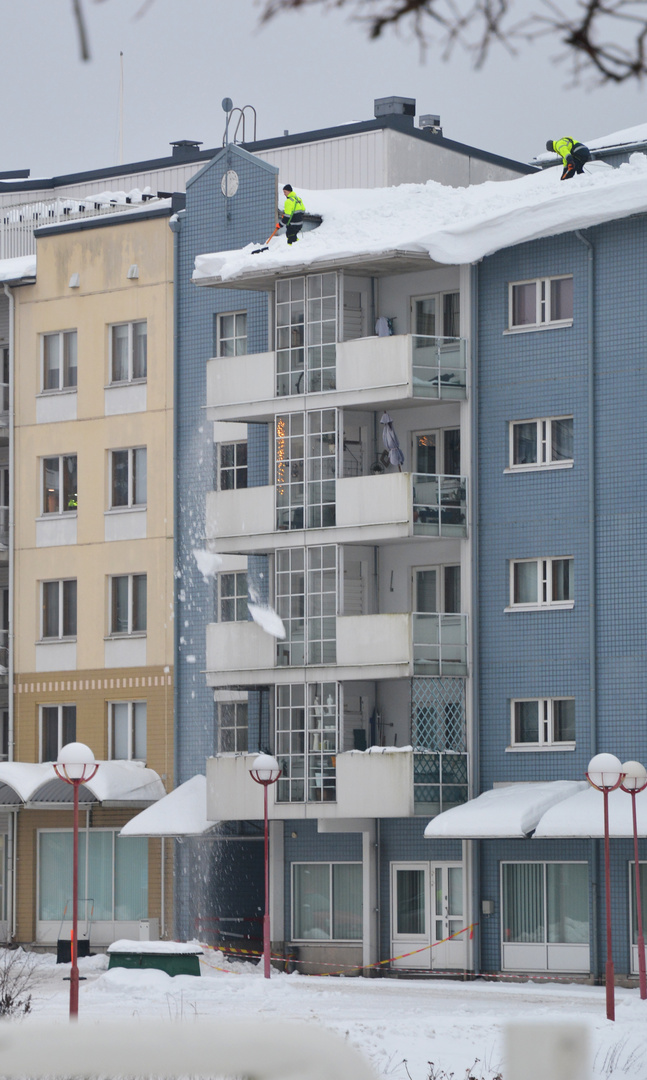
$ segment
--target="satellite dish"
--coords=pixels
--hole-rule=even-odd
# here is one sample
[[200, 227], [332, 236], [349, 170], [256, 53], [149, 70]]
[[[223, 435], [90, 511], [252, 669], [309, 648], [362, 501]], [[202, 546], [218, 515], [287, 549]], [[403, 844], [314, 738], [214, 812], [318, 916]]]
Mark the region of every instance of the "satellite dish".
[[231, 112], [233, 108], [233, 102], [231, 98], [225, 96], [221, 103], [222, 109], [227, 113]]

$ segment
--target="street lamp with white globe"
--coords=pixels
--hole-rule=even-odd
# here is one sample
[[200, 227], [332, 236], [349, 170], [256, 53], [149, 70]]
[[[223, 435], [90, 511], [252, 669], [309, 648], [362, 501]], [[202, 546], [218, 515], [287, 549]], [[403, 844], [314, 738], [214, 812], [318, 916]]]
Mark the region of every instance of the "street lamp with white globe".
[[647, 788], [647, 770], [641, 763], [634, 761], [627, 761], [622, 766], [624, 778], [620, 786], [622, 790], [630, 794], [632, 798], [632, 813], [635, 869], [635, 889], [636, 895], [638, 960], [639, 974], [640, 996], [642, 1000], [647, 999], [647, 976], [645, 956], [645, 945], [643, 933], [641, 893], [636, 802], [636, 795]]
[[271, 959], [269, 897], [269, 845], [268, 822], [268, 787], [279, 780], [281, 769], [276, 758], [268, 754], [260, 753], [251, 763], [249, 767], [250, 775], [254, 781], [263, 786], [264, 792], [264, 860], [265, 882], [265, 908], [263, 922], [263, 939], [264, 977], [269, 979], [271, 971]]
[[94, 777], [98, 768], [91, 750], [86, 744], [72, 742], [62, 747], [54, 764], [55, 772], [60, 779], [73, 786], [74, 802], [73, 835], [73, 897], [69, 1017], [75, 1020], [78, 1016], [79, 976], [77, 957], [78, 953], [78, 846], [79, 824], [79, 787]]
[[608, 797], [610, 792], [618, 788], [624, 780], [623, 766], [617, 756], [607, 753], [599, 753], [590, 760], [585, 776], [589, 783], [603, 794], [604, 812], [605, 876], [606, 922], [606, 971], [605, 975], [607, 1019], [615, 1021], [614, 972], [612, 949], [610, 868], [609, 831], [609, 820]]

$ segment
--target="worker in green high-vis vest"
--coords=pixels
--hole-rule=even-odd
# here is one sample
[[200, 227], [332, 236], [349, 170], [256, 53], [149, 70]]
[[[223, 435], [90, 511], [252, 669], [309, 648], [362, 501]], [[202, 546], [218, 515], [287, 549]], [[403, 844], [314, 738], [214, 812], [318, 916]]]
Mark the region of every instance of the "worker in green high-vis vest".
[[557, 140], [547, 140], [546, 149], [550, 152], [557, 153], [562, 159], [564, 168], [560, 180], [566, 180], [572, 178], [576, 173], [581, 174], [586, 163], [593, 159], [588, 147], [570, 137], [563, 137]]
[[294, 191], [290, 184], [286, 184], [283, 188], [285, 199], [284, 207], [281, 216], [281, 222], [286, 228], [287, 242], [289, 246], [298, 240], [298, 234], [301, 230], [305, 211], [305, 206], [302, 200]]

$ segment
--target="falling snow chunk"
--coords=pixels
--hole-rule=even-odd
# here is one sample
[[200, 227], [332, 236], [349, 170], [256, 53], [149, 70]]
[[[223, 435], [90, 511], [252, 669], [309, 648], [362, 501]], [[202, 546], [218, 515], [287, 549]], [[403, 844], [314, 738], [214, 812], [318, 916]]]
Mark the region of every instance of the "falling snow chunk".
[[199, 569], [205, 582], [214, 577], [216, 573], [222, 564], [222, 558], [220, 555], [200, 549], [193, 549], [193, 554]]
[[284, 625], [281, 619], [271, 606], [248, 603], [248, 610], [253, 620], [266, 632], [272, 636], [282, 639], [286, 638], [286, 633]]
[[189, 655], [185, 657], [186, 662], [192, 664], [196, 663], [196, 659], [195, 655]]

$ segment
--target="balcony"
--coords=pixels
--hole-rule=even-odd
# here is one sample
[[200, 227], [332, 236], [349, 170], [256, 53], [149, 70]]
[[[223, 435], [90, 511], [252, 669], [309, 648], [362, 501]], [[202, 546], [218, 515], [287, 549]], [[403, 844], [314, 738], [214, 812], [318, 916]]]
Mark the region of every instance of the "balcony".
[[[377, 542], [409, 537], [464, 537], [467, 533], [467, 479], [463, 477], [402, 472], [340, 479], [335, 481], [335, 511], [333, 524], [325, 528], [307, 529], [308, 541], [313, 544], [330, 542], [332, 528], [336, 542]], [[294, 528], [276, 528], [275, 486], [267, 486], [209, 493], [207, 497], [207, 537], [217, 551], [234, 551], [242, 554], [293, 546], [303, 542], [303, 523], [307, 521], [308, 507], [293, 507], [290, 512]]]
[[228, 622], [208, 625], [206, 649], [207, 683], [212, 686], [246, 687], [293, 682], [309, 670], [312, 678], [324, 680], [380, 680], [418, 676], [467, 675], [467, 614], [388, 613], [356, 616], [337, 616], [335, 622], [335, 661], [327, 664], [308, 664], [308, 645], [302, 642], [299, 654], [306, 663], [278, 664], [277, 641], [253, 622]]
[[[408, 748], [381, 747], [362, 752], [354, 751], [336, 754], [336, 801], [324, 800], [281, 802], [278, 798], [278, 785], [271, 785], [268, 791], [268, 815], [271, 820], [293, 820], [313, 818], [361, 819], [365, 818], [432, 817], [444, 810], [468, 800], [467, 755], [463, 753], [418, 752]], [[239, 820], [261, 820], [263, 816], [263, 792], [249, 777], [249, 767], [255, 755], [219, 755], [207, 760], [207, 818], [216, 821]]]
[[[406, 402], [416, 405], [423, 401], [450, 401], [466, 399], [466, 340], [457, 338], [439, 338], [406, 334], [387, 337], [371, 337], [336, 343], [335, 388], [307, 396], [308, 401], [315, 400], [320, 408], [349, 405], [385, 410]], [[207, 365], [207, 415], [210, 420], [269, 422], [279, 409], [297, 410], [305, 408], [306, 395], [276, 396], [275, 352], [240, 356], [211, 358]]]

